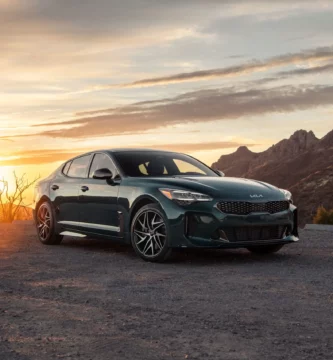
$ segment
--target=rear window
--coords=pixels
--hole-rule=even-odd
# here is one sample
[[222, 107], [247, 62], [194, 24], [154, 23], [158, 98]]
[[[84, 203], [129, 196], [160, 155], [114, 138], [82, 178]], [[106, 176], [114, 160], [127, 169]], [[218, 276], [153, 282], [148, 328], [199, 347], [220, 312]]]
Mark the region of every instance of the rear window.
[[86, 178], [88, 174], [88, 170], [90, 163], [91, 155], [86, 155], [88, 156], [83, 156], [79, 158], [74, 159], [71, 164], [68, 171], [67, 176], [71, 177], [80, 178]]

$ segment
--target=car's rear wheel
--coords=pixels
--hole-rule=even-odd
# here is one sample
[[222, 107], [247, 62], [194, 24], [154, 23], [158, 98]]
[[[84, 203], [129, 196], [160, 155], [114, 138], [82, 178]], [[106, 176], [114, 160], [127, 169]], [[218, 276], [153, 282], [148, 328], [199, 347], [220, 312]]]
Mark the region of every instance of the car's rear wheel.
[[38, 237], [40, 241], [44, 244], [49, 245], [56, 245], [61, 243], [63, 236], [56, 234], [55, 229], [55, 222], [54, 213], [52, 209], [52, 205], [47, 201], [45, 201], [38, 207], [36, 215], [36, 225]]
[[254, 246], [248, 247], [247, 249], [253, 253], [262, 255], [271, 254], [279, 251], [284, 245], [282, 244], [278, 245], [272, 245]]
[[157, 262], [165, 261], [170, 255], [172, 250], [169, 246], [168, 237], [167, 220], [157, 204], [148, 204], [139, 209], [133, 219], [131, 227], [131, 237], [132, 245], [135, 251], [140, 257], [146, 261]]

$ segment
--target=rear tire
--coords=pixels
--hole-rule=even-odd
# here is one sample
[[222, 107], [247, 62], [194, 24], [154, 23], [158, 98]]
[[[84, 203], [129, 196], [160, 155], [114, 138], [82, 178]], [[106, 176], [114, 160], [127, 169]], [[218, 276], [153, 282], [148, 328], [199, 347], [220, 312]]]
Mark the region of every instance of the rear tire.
[[169, 246], [168, 231], [168, 221], [158, 205], [153, 203], [144, 206], [138, 210], [133, 219], [131, 226], [131, 241], [133, 248], [137, 255], [141, 257], [143, 260], [153, 262], [164, 262], [171, 254], [172, 250]]
[[38, 237], [41, 243], [48, 245], [57, 245], [61, 243], [63, 236], [56, 234], [55, 229], [55, 218], [53, 209], [51, 203], [45, 200], [38, 208], [36, 214], [36, 226]]
[[261, 255], [265, 255], [275, 253], [279, 251], [284, 245], [265, 245], [261, 246], [254, 246], [246, 248], [250, 251], [250, 252]]

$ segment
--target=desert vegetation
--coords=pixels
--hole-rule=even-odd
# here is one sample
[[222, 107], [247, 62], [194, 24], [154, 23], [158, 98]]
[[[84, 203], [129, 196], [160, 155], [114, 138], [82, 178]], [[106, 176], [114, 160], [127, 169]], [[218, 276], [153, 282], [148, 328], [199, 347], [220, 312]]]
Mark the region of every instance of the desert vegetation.
[[9, 182], [4, 179], [0, 179], [0, 222], [12, 223], [15, 220], [28, 220], [32, 218], [32, 211], [29, 204], [25, 203], [27, 191], [38, 181], [39, 177], [37, 177], [31, 181], [25, 175], [19, 176], [14, 172], [14, 188], [10, 190], [10, 186]]
[[324, 224], [333, 225], [333, 209], [329, 210], [322, 206], [320, 206], [317, 210], [316, 214], [313, 220], [313, 223], [318, 224]]

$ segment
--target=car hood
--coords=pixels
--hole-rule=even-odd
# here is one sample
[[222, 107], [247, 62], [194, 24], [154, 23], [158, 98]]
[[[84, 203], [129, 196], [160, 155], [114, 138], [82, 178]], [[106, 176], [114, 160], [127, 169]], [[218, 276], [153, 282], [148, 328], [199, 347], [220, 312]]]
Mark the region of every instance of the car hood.
[[158, 183], [158, 187], [163, 187], [184, 189], [201, 192], [213, 196], [213, 197], [227, 200], [229, 199], [247, 201], [281, 200], [285, 199], [284, 194], [275, 186], [259, 181], [241, 178], [223, 177], [202, 177], [204, 176], [194, 177], [190, 176], [188, 177], [177, 177], [167, 178], [165, 177], [144, 179], [146, 183], [149, 182]]

